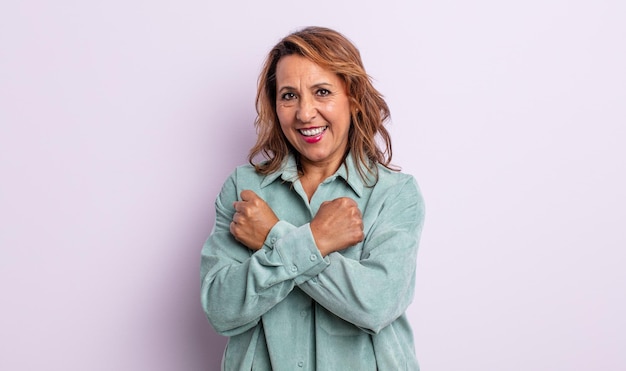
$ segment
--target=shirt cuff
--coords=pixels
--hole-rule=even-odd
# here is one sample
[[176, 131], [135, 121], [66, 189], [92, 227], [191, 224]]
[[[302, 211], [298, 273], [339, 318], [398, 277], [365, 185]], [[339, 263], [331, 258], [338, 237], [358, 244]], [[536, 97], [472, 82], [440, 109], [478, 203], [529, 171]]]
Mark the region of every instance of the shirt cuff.
[[295, 284], [299, 285], [318, 275], [321, 272], [330, 264], [328, 260], [322, 257], [315, 243], [309, 224], [306, 224], [300, 227], [295, 227], [288, 223], [281, 221], [275, 225], [268, 235], [266, 242], [268, 244], [268, 248], [273, 249], [280, 255], [283, 266], [289, 276], [294, 279]]
[[272, 250], [273, 250], [276, 244], [281, 238], [297, 228], [293, 225], [287, 222], [280, 220], [274, 225], [268, 234], [264, 242], [264, 246]]

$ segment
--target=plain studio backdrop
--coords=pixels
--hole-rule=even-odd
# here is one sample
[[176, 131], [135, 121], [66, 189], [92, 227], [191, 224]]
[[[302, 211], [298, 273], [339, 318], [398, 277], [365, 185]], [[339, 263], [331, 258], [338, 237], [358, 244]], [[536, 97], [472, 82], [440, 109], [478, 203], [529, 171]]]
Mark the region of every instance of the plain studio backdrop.
[[427, 202], [427, 217], [419, 255], [415, 299], [407, 312], [414, 327], [417, 352], [423, 371], [626, 370], [626, 111], [626, 4], [623, 0], [473, 1], [337, 1], [297, 2], [271, 1], [32, 1], [2, 1], [0, 15], [0, 370], [218, 370], [226, 339], [213, 333], [200, 307], [199, 251], [214, 222], [213, 202], [225, 178], [237, 164], [243, 164], [256, 135], [253, 125], [256, 79], [267, 51], [283, 36], [306, 25], [320, 25], [338, 29], [358, 45], [370, 75], [391, 106], [395, 162], [418, 179]]

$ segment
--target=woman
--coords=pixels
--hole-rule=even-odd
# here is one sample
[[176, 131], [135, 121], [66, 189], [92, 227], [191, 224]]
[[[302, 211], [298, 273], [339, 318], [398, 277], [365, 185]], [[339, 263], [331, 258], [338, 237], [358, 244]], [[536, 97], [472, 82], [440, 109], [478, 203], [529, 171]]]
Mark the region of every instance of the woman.
[[[344, 36], [330, 29], [311, 27], [284, 37], [270, 52], [260, 76], [256, 103], [258, 139], [250, 154], [250, 164], [237, 168], [226, 181], [216, 201], [216, 224], [202, 251], [202, 305], [211, 324], [218, 333], [230, 337], [221, 366], [226, 370], [418, 370], [411, 329], [404, 313], [413, 296], [416, 254], [423, 221], [423, 201], [414, 178], [390, 169], [391, 147], [390, 136], [382, 124], [390, 117], [387, 104], [373, 86], [363, 67], [359, 52]], [[262, 154], [266, 161], [254, 162]]]

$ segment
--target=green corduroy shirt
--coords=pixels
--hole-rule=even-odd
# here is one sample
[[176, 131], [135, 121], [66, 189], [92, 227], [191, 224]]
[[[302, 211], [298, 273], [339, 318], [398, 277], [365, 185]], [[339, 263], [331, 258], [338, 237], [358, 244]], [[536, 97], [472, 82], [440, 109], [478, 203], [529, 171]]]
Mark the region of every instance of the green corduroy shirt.
[[[276, 371], [319, 370], [327, 371], [366, 370], [419, 370], [414, 349], [413, 335], [405, 311], [413, 298], [417, 250], [424, 219], [424, 203], [416, 182], [412, 176], [378, 166], [378, 181], [372, 186], [374, 179], [362, 180], [352, 156], [348, 155], [344, 163], [335, 174], [320, 184], [309, 202], [298, 177], [294, 156], [288, 157], [279, 170], [269, 175], [258, 174], [250, 164], [238, 167], [225, 182], [216, 201], [216, 218], [214, 228], [201, 251], [201, 303], [210, 323], [218, 333], [229, 337], [222, 363], [222, 370], [272, 370]], [[348, 196], [356, 201], [362, 214], [365, 238], [362, 242], [341, 251], [332, 253], [323, 258], [316, 247], [309, 224], [322, 202]], [[271, 229], [262, 248], [254, 252], [235, 240], [228, 229], [234, 213], [233, 202], [240, 199], [240, 192], [247, 189], [252, 190], [268, 203], [280, 221]]]

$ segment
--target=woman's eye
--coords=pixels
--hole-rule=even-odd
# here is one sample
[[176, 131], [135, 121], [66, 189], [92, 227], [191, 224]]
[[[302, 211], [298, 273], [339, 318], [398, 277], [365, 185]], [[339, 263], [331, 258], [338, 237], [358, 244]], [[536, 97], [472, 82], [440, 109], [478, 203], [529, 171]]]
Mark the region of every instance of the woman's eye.
[[326, 96], [330, 94], [330, 91], [326, 89], [320, 89], [317, 91], [317, 95], [322, 96]]
[[281, 96], [282, 101], [283, 100], [291, 100], [295, 98], [296, 97], [294, 93], [286, 93]]

